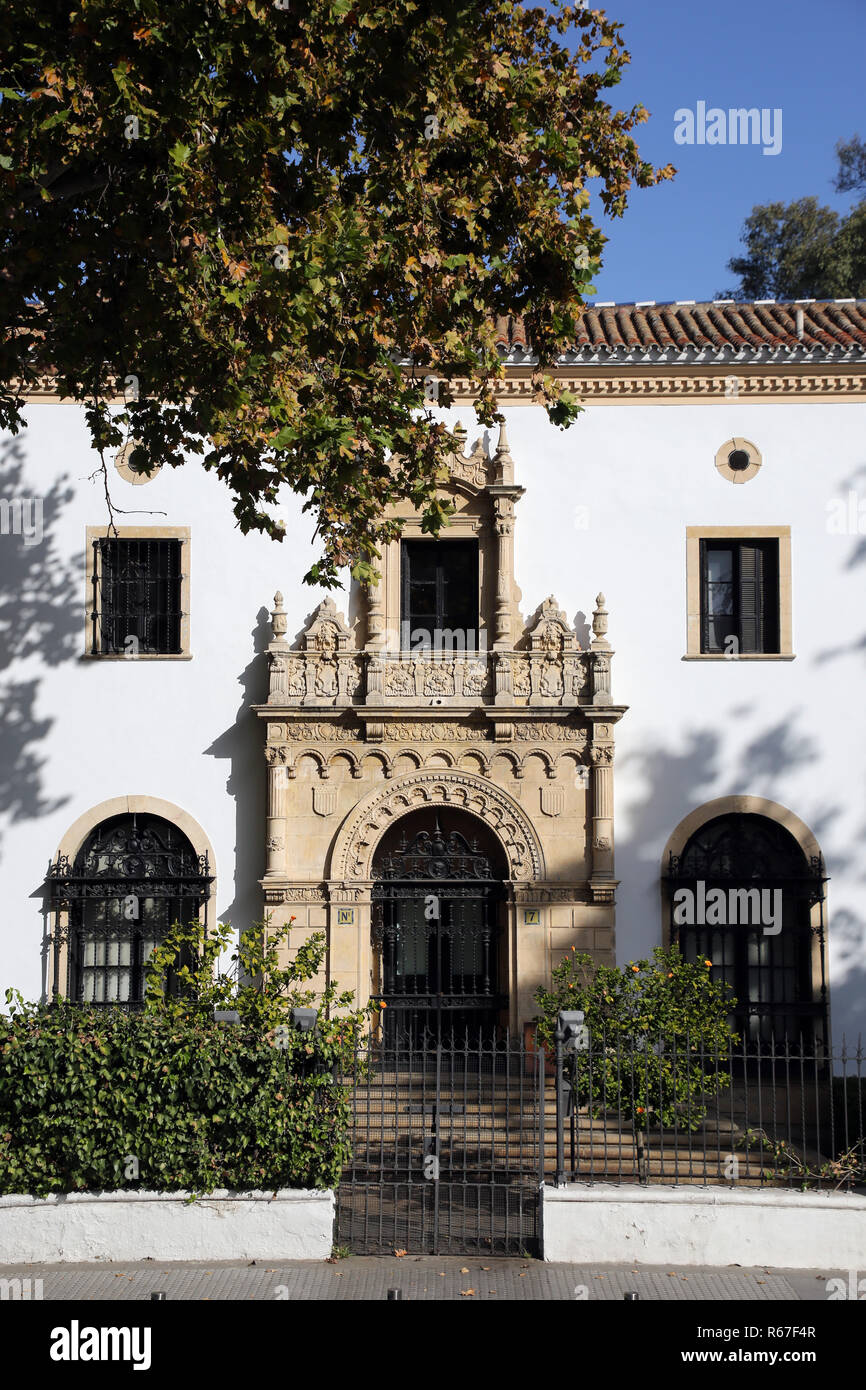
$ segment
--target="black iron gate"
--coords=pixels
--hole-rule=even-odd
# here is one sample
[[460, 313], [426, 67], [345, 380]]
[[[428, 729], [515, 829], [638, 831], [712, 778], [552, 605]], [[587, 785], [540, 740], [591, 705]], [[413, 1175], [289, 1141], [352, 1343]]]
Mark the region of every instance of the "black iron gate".
[[375, 997], [383, 1004], [382, 1037], [390, 1045], [402, 1038], [423, 1039], [474, 1037], [480, 1029], [484, 1036], [495, 1035], [505, 1001], [499, 991], [498, 910], [503, 888], [495, 876], [489, 857], [456, 828], [443, 832], [437, 815], [432, 829], [422, 829], [409, 841], [404, 840], [374, 866], [372, 928], [375, 957]]
[[407, 1035], [357, 1053], [353, 1075], [343, 1079], [349, 1085], [353, 1111], [352, 1156], [337, 1192], [336, 1244], [357, 1253], [499, 1254], [538, 1254], [540, 1188], [543, 1160], [543, 1056], [506, 1036], [499, 1039], [465, 1032], [461, 1043], [452, 1032], [446, 1041]]

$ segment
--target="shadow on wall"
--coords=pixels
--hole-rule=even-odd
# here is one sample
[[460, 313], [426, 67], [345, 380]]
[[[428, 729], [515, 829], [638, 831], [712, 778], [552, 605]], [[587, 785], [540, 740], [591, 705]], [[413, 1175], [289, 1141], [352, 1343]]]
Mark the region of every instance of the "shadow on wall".
[[[841, 545], [848, 538], [853, 537], [853, 544], [844, 567], [847, 572], [866, 562], [866, 463], [839, 484], [838, 495], [828, 501], [828, 530], [831, 525], [836, 529], [834, 533]], [[815, 656], [815, 663], [819, 666], [853, 653], [866, 653], [866, 632], [848, 643], [823, 649]]]
[[[748, 742], [735, 766], [725, 766], [720, 735], [712, 730], [693, 730], [680, 752], [658, 747], [621, 756], [620, 765], [641, 778], [648, 790], [645, 796], [624, 807], [621, 824], [629, 823], [630, 831], [619, 830], [616, 843], [616, 871], [619, 882], [617, 915], [617, 958], [620, 963], [648, 955], [652, 946], [662, 941], [661, 899], [659, 879], [663, 851], [668, 838], [685, 815], [720, 795], [753, 795], [782, 803], [799, 815], [802, 809], [785, 794], [784, 779], [793, 769], [813, 764], [818, 751], [813, 740], [796, 729], [800, 714], [797, 710]], [[866, 915], [844, 908], [833, 910], [833, 875], [851, 864], [853, 856], [846, 841], [838, 844], [832, 826], [845, 808], [827, 805], [803, 817], [819, 841], [830, 880], [827, 943], [833, 1036], [838, 1046], [843, 1033], [855, 1044], [858, 1032], [866, 1032]]]
[[54, 721], [35, 717], [40, 677], [17, 681], [2, 676], [13, 664], [31, 659], [51, 668], [76, 657], [81, 649], [83, 626], [82, 607], [84, 560], [66, 560], [58, 553], [55, 534], [59, 516], [75, 495], [64, 476], [56, 480], [49, 491], [38, 497], [25, 478], [25, 452], [21, 436], [0, 445], [0, 688], [0, 818], [10, 822], [36, 818], [54, 812], [70, 798], [45, 796], [44, 759], [38, 755], [38, 744], [46, 738]]
[[265, 830], [267, 778], [263, 749], [265, 735], [262, 722], [250, 707], [254, 704], [266, 703], [268, 687], [267, 665], [263, 657], [272, 636], [269, 610], [260, 608], [252, 634], [254, 657], [238, 678], [243, 695], [235, 722], [204, 751], [205, 755], [230, 761], [226, 790], [235, 803], [234, 898], [223, 906], [218, 905], [218, 920], [229, 922], [237, 932], [245, 931], [262, 917], [262, 895], [259, 883], [265, 872]]

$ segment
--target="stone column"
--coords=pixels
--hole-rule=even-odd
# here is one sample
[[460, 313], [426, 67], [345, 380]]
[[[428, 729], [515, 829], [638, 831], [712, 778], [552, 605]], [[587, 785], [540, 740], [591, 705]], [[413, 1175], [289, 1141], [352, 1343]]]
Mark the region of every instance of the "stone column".
[[267, 816], [266, 825], [266, 877], [275, 877], [284, 875], [286, 871], [285, 810], [285, 794], [286, 772], [283, 761], [285, 750], [278, 748], [269, 748], [266, 754], [268, 765]]
[[613, 878], [613, 743], [596, 741], [592, 745], [590, 751], [592, 765], [591, 782], [592, 806], [592, 880]]

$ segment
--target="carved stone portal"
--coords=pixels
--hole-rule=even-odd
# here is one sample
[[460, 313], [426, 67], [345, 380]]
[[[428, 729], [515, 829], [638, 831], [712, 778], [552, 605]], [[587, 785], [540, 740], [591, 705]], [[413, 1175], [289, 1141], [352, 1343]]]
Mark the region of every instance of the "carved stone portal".
[[[383, 547], [381, 581], [359, 593], [359, 616], [353, 629], [329, 595], [321, 602], [291, 646], [282, 595], [275, 596], [267, 704], [256, 711], [267, 722], [266, 755], [269, 768], [265, 901], [274, 926], [293, 918], [293, 947], [314, 931], [328, 931], [328, 976], [366, 1003], [375, 979], [370, 913], [374, 853], [388, 828], [420, 811], [460, 812], [488, 827], [499, 843], [508, 874], [501, 888], [501, 994], [509, 998], [506, 1021], [516, 1028], [536, 1012], [532, 994], [572, 945], [590, 943], [597, 961], [614, 962], [613, 761], [615, 725], [625, 710], [612, 704], [608, 613], [600, 593], [593, 616], [591, 650], [583, 651], [567, 614], [552, 594], [523, 622], [513, 570], [513, 533], [522, 489], [514, 482], [514, 464], [503, 428], [493, 455], [478, 441], [467, 454], [460, 430], [447, 494], [455, 504], [447, 534], [478, 539], [480, 559], [480, 644], [473, 651], [400, 650], [400, 542]], [[400, 515], [403, 534], [423, 540], [420, 519]]]

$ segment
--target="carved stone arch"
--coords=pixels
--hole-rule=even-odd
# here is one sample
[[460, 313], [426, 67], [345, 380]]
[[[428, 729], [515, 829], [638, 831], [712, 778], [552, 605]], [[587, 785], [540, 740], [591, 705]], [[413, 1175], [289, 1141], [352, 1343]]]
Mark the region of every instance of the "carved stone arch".
[[567, 770], [568, 764], [572, 764], [572, 769], [575, 774], [581, 769], [587, 767], [585, 760], [579, 753], [574, 750], [567, 750], [559, 752], [555, 755], [553, 763], [555, 775], [559, 776], [562, 772]]
[[358, 779], [363, 775], [361, 770], [360, 761], [356, 753], [352, 750], [348, 748], [338, 748], [327, 757], [327, 767], [329, 771], [339, 760], [343, 760], [348, 763], [351, 770], [351, 774], [353, 778]]
[[517, 777], [523, 776], [520, 756], [512, 749], [506, 747], [502, 747], [497, 749], [491, 755], [488, 764], [487, 775], [492, 775], [495, 761], [500, 758], [510, 763], [513, 774]]
[[299, 750], [295, 757], [295, 770], [304, 758], [309, 758], [318, 764], [320, 778], [327, 779], [329, 775], [329, 770], [328, 757], [318, 749], [312, 748], [304, 748]]
[[382, 769], [386, 779], [390, 779], [393, 775], [393, 760], [384, 748], [373, 748], [365, 751], [361, 757], [359, 765], [368, 760], [378, 761]]
[[425, 751], [424, 758], [424, 767], [429, 766], [430, 760], [433, 756], [444, 758], [448, 768], [453, 768], [457, 767], [457, 758], [452, 750], [443, 746], [441, 747], [435, 747]]
[[369, 794], [347, 816], [336, 837], [331, 855], [330, 878], [343, 881], [369, 880], [376, 846], [387, 828], [396, 819], [425, 804], [453, 805], [481, 819], [493, 830], [504, 850], [512, 880], [523, 882], [543, 879], [545, 875], [543, 849], [534, 828], [523, 809], [502, 789], [483, 778], [465, 771], [448, 769], [423, 769], [400, 777]]
[[481, 776], [490, 777], [491, 758], [481, 747], [461, 750], [454, 765], [462, 770], [471, 771], [469, 767], [462, 768], [463, 760], [477, 762], [481, 768]]
[[410, 758], [414, 763], [416, 769], [420, 769], [423, 764], [424, 756], [418, 749], [411, 747], [402, 747], [394, 749], [391, 756], [390, 765], [393, 769], [399, 758], [404, 757]]
[[525, 775], [527, 761], [532, 757], [537, 757], [544, 764], [547, 777], [551, 778], [555, 776], [555, 757], [545, 749], [538, 747], [531, 747], [519, 758], [519, 772], [521, 777]]

